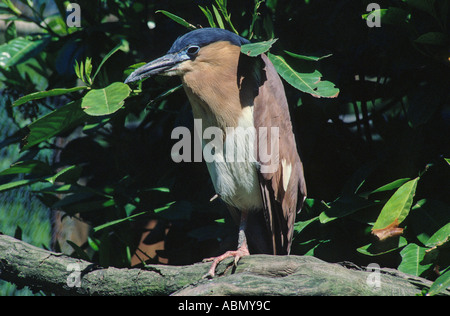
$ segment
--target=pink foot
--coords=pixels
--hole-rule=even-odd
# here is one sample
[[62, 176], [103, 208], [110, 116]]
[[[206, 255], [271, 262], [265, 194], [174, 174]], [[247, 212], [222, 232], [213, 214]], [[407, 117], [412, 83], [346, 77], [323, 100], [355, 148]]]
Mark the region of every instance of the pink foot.
[[215, 270], [218, 264], [225, 259], [229, 257], [234, 257], [235, 259], [234, 261], [235, 265], [236, 265], [240, 258], [244, 256], [250, 255], [246, 243], [239, 248], [235, 251], [229, 251], [220, 256], [204, 259], [203, 262], [208, 262], [212, 261], [213, 262], [211, 267], [207, 274], [203, 277], [207, 278], [211, 278], [215, 276]]

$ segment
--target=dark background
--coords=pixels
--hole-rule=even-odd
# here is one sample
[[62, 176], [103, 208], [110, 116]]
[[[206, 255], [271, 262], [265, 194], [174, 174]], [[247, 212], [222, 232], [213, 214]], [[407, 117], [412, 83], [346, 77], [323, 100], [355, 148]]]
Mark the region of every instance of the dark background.
[[[330, 262], [350, 261], [362, 266], [374, 262], [383, 266], [404, 269], [404, 264], [413, 260], [401, 251], [407, 246], [428, 249], [425, 239], [450, 222], [450, 164], [445, 158], [450, 158], [450, 57], [448, 29], [449, 1], [377, 1], [383, 11], [381, 27], [369, 27], [363, 16], [370, 1], [268, 0], [260, 4], [252, 41], [268, 40], [274, 35], [278, 40], [270, 52], [283, 56], [290, 65], [300, 73], [318, 69], [326, 80], [333, 82], [340, 91], [337, 98], [317, 98], [296, 89], [284, 82], [298, 145], [304, 165], [309, 201], [297, 219], [298, 223], [292, 253], [313, 255]], [[72, 100], [84, 96], [82, 92], [30, 102], [18, 108], [10, 105], [21, 96], [37, 91], [79, 86], [73, 65], [91, 56], [95, 71], [105, 55], [122, 40], [126, 42], [127, 49], [119, 50], [106, 61], [93, 88], [101, 88], [126, 78], [128, 67], [139, 62], [147, 62], [164, 54], [176, 38], [189, 30], [155, 10], [166, 10], [197, 26], [209, 26], [207, 19], [197, 5], [212, 8], [213, 1], [76, 1], [81, 7], [82, 27], [56, 31], [55, 24], [49, 23], [47, 29], [37, 28], [27, 34], [32, 37], [50, 35], [53, 40], [43, 49], [11, 68], [0, 68], [0, 90], [2, 94], [2, 120], [6, 121], [0, 140], [5, 170], [13, 162], [33, 159], [44, 161], [55, 173], [64, 166], [73, 165], [81, 167], [77, 179], [71, 181], [113, 197], [114, 206], [102, 207], [104, 200], [81, 189], [62, 195], [35, 185], [28, 189], [22, 188], [0, 194], [0, 199], [39, 200], [41, 204], [22, 203], [26, 216], [51, 209], [60, 209], [71, 215], [81, 213], [82, 219], [94, 227], [144, 211], [148, 214], [91, 233], [89, 242], [74, 250], [74, 255], [84, 256], [80, 250], [87, 250], [88, 259], [104, 265], [127, 266], [138, 245], [141, 232], [149, 220], [157, 220], [157, 224], [145, 241], [148, 245], [162, 240], [166, 245], [153, 260], [167, 259], [170, 264], [189, 264], [234, 247], [236, 240], [236, 229], [221, 201], [208, 202], [214, 192], [204, 163], [173, 163], [169, 155], [173, 142], [169, 135], [175, 126], [192, 126], [190, 107], [182, 89], [146, 106], [160, 94], [180, 84], [179, 78], [157, 78], [143, 81], [141, 93], [132, 94], [121, 110], [105, 118], [90, 119], [93, 129], [67, 128], [54, 138], [18, 153], [28, 124]], [[411, 212], [402, 224], [405, 234], [380, 242], [371, 233], [371, 228], [383, 207], [398, 187], [374, 195], [370, 192], [395, 180], [420, 177]], [[431, 255], [423, 255], [415, 265], [421, 266], [419, 275], [434, 279], [450, 265], [448, 246], [444, 243]], [[234, 26], [242, 36], [248, 37], [255, 1], [228, 1], [228, 9]], [[35, 1], [35, 9], [13, 19], [16, 24], [27, 14], [36, 22], [45, 16], [65, 18], [62, 1], [56, 1], [39, 14], [43, 2]], [[5, 203], [0, 215], [1, 229], [11, 235], [18, 224], [12, 219], [11, 204]], [[318, 57], [333, 54], [316, 62], [306, 62], [287, 56], [285, 50], [298, 54]], [[4, 31], [5, 43], [17, 37], [26, 36], [17, 30]], [[325, 223], [317, 217], [324, 212], [335, 215], [335, 220]], [[32, 234], [33, 224], [27, 222], [27, 241], [37, 243]], [[173, 201], [177, 201], [162, 212], [153, 212]], [[1, 176], [1, 184], [18, 178]], [[42, 243], [49, 248], [49, 238], [42, 238]], [[27, 179], [33, 176], [26, 173], [18, 176]], [[361, 208], [361, 198], [370, 203]], [[12, 14], [4, 4], [2, 11]], [[27, 7], [16, 0], [17, 7]]]

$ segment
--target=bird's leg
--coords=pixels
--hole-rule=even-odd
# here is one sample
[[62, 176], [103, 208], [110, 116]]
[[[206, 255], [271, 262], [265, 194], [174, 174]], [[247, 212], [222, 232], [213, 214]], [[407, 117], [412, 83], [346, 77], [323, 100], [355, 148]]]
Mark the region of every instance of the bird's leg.
[[205, 262], [213, 261], [212, 265], [209, 271], [204, 277], [215, 277], [215, 270], [218, 264], [225, 259], [229, 257], [234, 257], [235, 259], [234, 263], [236, 265], [240, 258], [244, 256], [250, 255], [248, 248], [247, 241], [245, 234], [245, 231], [247, 223], [247, 219], [248, 213], [246, 212], [242, 212], [241, 217], [239, 229], [238, 248], [236, 251], [229, 251], [220, 256], [206, 259], [202, 260]]

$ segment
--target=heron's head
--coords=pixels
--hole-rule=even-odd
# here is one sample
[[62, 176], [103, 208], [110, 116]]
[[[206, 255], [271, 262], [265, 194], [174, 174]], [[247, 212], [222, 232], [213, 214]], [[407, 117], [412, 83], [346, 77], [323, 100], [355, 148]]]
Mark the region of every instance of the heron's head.
[[239, 51], [241, 45], [249, 43], [249, 41], [229, 31], [215, 28], [205, 28], [192, 31], [178, 38], [173, 44], [167, 54], [155, 60], [150, 62], [134, 71], [124, 82], [127, 83], [138, 81], [151, 76], [160, 75], [172, 76], [177, 75], [182, 76], [187, 72], [195, 69], [201, 71], [202, 64], [221, 64], [220, 61], [229, 53]]

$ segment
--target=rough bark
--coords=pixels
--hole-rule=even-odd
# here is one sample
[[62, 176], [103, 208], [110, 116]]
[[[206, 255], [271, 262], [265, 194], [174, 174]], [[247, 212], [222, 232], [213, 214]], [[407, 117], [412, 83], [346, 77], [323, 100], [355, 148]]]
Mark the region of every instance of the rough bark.
[[416, 295], [424, 288], [429, 288], [431, 282], [421, 278], [403, 274], [395, 270], [367, 271], [357, 268], [348, 268], [342, 265], [326, 263], [314, 257], [254, 255], [242, 258], [236, 267], [232, 267], [232, 259], [226, 260], [218, 266], [218, 276], [211, 280], [202, 278], [210, 268], [210, 263], [201, 263], [185, 266], [151, 265], [143, 269], [131, 269], [103, 268], [88, 262], [38, 248], [8, 236], [0, 234], [0, 278], [21, 286], [28, 286], [34, 290], [41, 290], [61, 295], [239, 295]]

